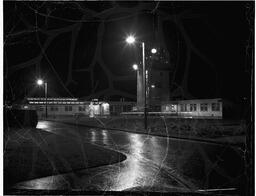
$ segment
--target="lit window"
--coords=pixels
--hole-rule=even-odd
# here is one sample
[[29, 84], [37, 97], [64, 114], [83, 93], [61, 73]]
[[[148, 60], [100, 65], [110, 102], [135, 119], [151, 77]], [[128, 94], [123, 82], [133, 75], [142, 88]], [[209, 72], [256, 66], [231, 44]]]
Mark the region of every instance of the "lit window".
[[203, 111], [208, 111], [208, 104], [207, 103], [203, 103], [201, 104], [200, 105], [200, 110]]
[[182, 104], [180, 105], [181, 111], [182, 112], [186, 112], [187, 110], [187, 105], [186, 104]]
[[166, 106], [165, 109], [167, 111], [169, 111], [169, 106]]
[[180, 111], [183, 112], [184, 111], [184, 107], [182, 103], [180, 106]]
[[171, 111], [174, 112], [175, 112], [176, 108], [175, 109], [175, 105], [172, 104], [170, 107], [171, 107]]
[[220, 111], [220, 103], [212, 103], [212, 111]]
[[190, 111], [197, 111], [197, 107], [196, 104], [190, 104]]

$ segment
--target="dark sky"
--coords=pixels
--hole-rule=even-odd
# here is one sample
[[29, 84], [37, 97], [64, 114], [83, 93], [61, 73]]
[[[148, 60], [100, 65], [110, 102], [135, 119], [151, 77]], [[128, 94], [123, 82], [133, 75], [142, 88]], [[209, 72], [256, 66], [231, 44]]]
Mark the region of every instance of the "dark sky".
[[[245, 98], [250, 98], [251, 78], [251, 73], [253, 66], [252, 54], [254, 29], [253, 23], [254, 19], [254, 2], [150, 2], [134, 3], [124, 2], [120, 3], [112, 2], [4, 2], [4, 49], [5, 99], [16, 100], [22, 99], [24, 95], [33, 96], [39, 96], [43, 91], [34, 85], [36, 78], [41, 77], [48, 80], [49, 86], [49, 96], [60, 96], [65, 97], [69, 96], [91, 98], [90, 95], [104, 99], [113, 99], [123, 97], [131, 98], [136, 92], [135, 74], [130, 65], [138, 60], [138, 47], [128, 47], [124, 42], [125, 36], [130, 33], [134, 33], [138, 38], [152, 44], [159, 44], [167, 49], [171, 58], [170, 75], [171, 95], [176, 95], [182, 99], [193, 98], [214, 98], [219, 97], [238, 102]], [[131, 77], [127, 80], [115, 80], [115, 77]]]

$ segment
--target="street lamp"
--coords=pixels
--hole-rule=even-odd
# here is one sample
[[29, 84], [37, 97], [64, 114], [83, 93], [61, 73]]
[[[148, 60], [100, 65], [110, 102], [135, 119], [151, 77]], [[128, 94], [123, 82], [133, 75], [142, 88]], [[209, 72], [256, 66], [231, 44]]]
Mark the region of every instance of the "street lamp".
[[134, 36], [129, 36], [126, 38], [126, 42], [129, 44], [131, 44], [135, 42], [135, 40]]
[[37, 82], [38, 85], [41, 86], [44, 84], [45, 99], [45, 118], [49, 117], [48, 116], [47, 109], [47, 84], [46, 80], [45, 83], [42, 79], [38, 79]]
[[43, 84], [43, 80], [39, 79], [38, 78], [37, 83], [39, 86]]
[[151, 51], [152, 54], [154, 54], [158, 51], [154, 48], [152, 48]]
[[134, 70], [138, 70], [138, 65], [137, 64], [133, 64], [133, 66], [132, 66]]
[[[142, 47], [142, 68], [143, 72], [144, 86], [144, 127], [147, 131], [147, 97], [146, 99], [147, 93], [147, 80], [146, 76], [145, 59], [145, 43], [143, 42], [138, 42], [141, 43]], [[133, 44], [136, 40], [135, 37], [130, 35], [126, 38], [126, 42], [129, 44]]]

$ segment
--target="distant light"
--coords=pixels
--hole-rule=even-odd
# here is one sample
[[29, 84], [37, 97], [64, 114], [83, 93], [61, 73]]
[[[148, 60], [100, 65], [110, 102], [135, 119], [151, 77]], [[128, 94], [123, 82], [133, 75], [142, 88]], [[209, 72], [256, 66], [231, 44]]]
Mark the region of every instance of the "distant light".
[[134, 36], [128, 36], [126, 40], [127, 43], [131, 44], [135, 42], [135, 40]]
[[133, 67], [134, 70], [138, 70], [138, 65], [136, 64], [134, 64]]
[[158, 51], [154, 48], [152, 48], [151, 51], [152, 54], [154, 54]]
[[109, 107], [109, 104], [107, 103], [103, 103], [102, 105], [105, 110], [107, 107]]
[[38, 78], [37, 83], [38, 85], [42, 85], [44, 83], [43, 80], [39, 79]]
[[152, 86], [151, 84], [151, 88], [155, 88], [155, 87], [154, 83]]
[[28, 106], [24, 106], [24, 109], [28, 109]]

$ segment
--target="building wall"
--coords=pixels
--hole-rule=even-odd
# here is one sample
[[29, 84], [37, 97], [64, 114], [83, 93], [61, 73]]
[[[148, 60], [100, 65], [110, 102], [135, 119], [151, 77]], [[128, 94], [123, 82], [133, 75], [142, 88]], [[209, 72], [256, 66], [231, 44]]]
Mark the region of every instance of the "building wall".
[[[205, 117], [222, 118], [222, 114], [223, 108], [221, 99], [203, 99], [201, 100], [185, 100], [173, 102], [165, 103], [161, 105], [162, 112], [168, 112], [168, 113], [180, 116], [187, 117]], [[212, 109], [216, 108], [215, 109], [215, 110]]]
[[[146, 52], [145, 59], [147, 67], [147, 71], [146, 77], [148, 82], [147, 83], [147, 104], [150, 105], [154, 102], [168, 101], [170, 96], [169, 79], [169, 75], [171, 64], [168, 50], [167, 50], [163, 47], [159, 45], [156, 47], [156, 45], [151, 43], [152, 44], [147, 44], [147, 46], [145, 52]], [[145, 99], [144, 95], [145, 89], [144, 79], [142, 73], [141, 66], [139, 66], [139, 68], [137, 72], [137, 110], [139, 111], [143, 111]], [[147, 50], [147, 48], [156, 48], [157, 51], [155, 54], [151, 54], [151, 50]], [[155, 87], [153, 88], [150, 86], [154, 85]]]
[[130, 112], [134, 109], [132, 108], [137, 104], [134, 102], [109, 102], [110, 106], [110, 115], [118, 115], [122, 113], [123, 112]]
[[[136, 104], [135, 102], [108, 102], [110, 103], [102, 102], [95, 103], [93, 102], [84, 102], [84, 104], [67, 104], [63, 105], [53, 104], [47, 106], [48, 116], [56, 116], [67, 115], [65, 116], [81, 115], [90, 116], [90, 117], [102, 115], [119, 115], [123, 112], [131, 112]], [[223, 108], [221, 99], [203, 99], [199, 100], [185, 100], [177, 101], [163, 102], [159, 106], [164, 114], [173, 115], [184, 117], [199, 117], [206, 118], [204, 117], [215, 118], [222, 118], [222, 114]], [[35, 105], [31, 104], [29, 108], [34, 109], [37, 111], [39, 117], [45, 117], [45, 104], [39, 104]], [[212, 104], [215, 104], [215, 108], [217, 105], [219, 106], [218, 111], [212, 111]], [[202, 103], [204, 107], [208, 111], [202, 111], [201, 108]], [[156, 109], [152, 110], [156, 112]]]
[[[80, 114], [89, 115], [89, 105], [48, 105], [47, 108], [47, 112], [49, 116], [65, 115], [69, 115]], [[45, 114], [45, 105], [34, 105], [33, 108], [36, 109], [39, 116], [44, 116]], [[79, 107], [84, 108], [84, 111], [80, 111], [79, 108]]]
[[[93, 105], [88, 104], [84, 105], [47, 105], [47, 112], [48, 116], [59, 116], [63, 115], [67, 116], [80, 115], [84, 115], [88, 116], [91, 114], [96, 115], [108, 115], [110, 114], [109, 109], [109, 104], [105, 103], [104, 103], [100, 105]], [[36, 110], [39, 117], [44, 117], [45, 115], [45, 105], [30, 105], [31, 108]], [[90, 113], [90, 109], [93, 112], [91, 113]]]
[[[66, 115], [64, 116], [83, 115], [90, 116], [90, 117], [102, 115], [118, 115], [123, 112], [127, 112], [132, 111], [132, 108], [137, 104], [134, 102], [108, 102], [110, 103], [102, 102], [98, 102], [91, 101], [93, 102], [76, 102], [82, 104], [48, 104], [47, 107], [47, 112], [48, 116], [57, 116]], [[44, 117], [45, 115], [45, 103], [43, 102], [36, 102], [33, 100], [32, 104], [28, 104], [31, 109], [35, 109], [37, 112], [39, 117]]]
[[[149, 87], [149, 102], [160, 101], [168, 101], [169, 99], [169, 71], [159, 70], [151, 70], [150, 74]], [[154, 88], [150, 87], [154, 84]]]

